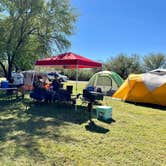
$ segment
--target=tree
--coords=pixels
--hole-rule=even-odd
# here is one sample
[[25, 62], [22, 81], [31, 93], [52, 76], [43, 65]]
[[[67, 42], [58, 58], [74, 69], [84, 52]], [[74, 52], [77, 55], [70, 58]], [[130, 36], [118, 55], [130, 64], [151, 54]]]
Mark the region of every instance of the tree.
[[120, 54], [113, 58], [110, 58], [110, 60], [104, 64], [104, 68], [108, 70], [114, 71], [116, 72], [125, 79], [126, 78], [127, 78], [129, 74], [134, 73], [138, 73], [142, 72], [140, 64], [139, 56], [135, 54], [134, 54], [130, 56], [128, 56], [124, 54]]
[[50, 55], [50, 53], [57, 51], [61, 51], [69, 47], [70, 43], [68, 39], [68, 36], [72, 35], [75, 21], [77, 17], [72, 8], [68, 0], [14, 0], [10, 1], [6, 0], [0, 0], [0, 36], [1, 34], [0, 43], [0, 65], [4, 73], [4, 76], [11, 82], [11, 72], [14, 67], [19, 68], [30, 68], [36, 59], [40, 57], [44, 57]]
[[156, 54], [150, 53], [152, 54], [147, 55], [143, 58], [144, 62], [144, 67], [146, 71], [154, 70], [155, 69], [159, 68], [166, 67], [166, 55], [165, 55], [161, 53]]

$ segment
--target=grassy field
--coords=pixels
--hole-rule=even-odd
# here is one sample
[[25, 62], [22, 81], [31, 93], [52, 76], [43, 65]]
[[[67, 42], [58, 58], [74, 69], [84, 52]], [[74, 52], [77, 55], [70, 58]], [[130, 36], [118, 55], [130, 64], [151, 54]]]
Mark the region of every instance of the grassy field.
[[[108, 99], [103, 102], [112, 106], [114, 123], [107, 123], [97, 120], [95, 110], [93, 112], [93, 119], [96, 125], [92, 127], [88, 126], [88, 115], [86, 111], [86, 103], [83, 104], [79, 101], [78, 111], [75, 111], [73, 106], [63, 103], [55, 104], [33, 104], [26, 109], [26, 106], [29, 99], [10, 102], [0, 100], [0, 165], [20, 165], [27, 166], [25, 165], [62, 166], [107, 166], [124, 165], [131, 166], [135, 165], [148, 166], [166, 165], [166, 110], [163, 108], [153, 108], [136, 105]], [[85, 84], [79, 84], [79, 92], [81, 92]]]

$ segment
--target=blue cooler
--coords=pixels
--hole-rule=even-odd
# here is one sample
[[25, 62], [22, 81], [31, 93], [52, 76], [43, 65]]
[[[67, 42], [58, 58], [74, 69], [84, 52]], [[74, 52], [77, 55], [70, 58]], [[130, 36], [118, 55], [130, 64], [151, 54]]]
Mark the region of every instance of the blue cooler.
[[1, 84], [1, 88], [8, 88], [9, 86], [9, 85], [8, 81], [2, 81]]
[[102, 119], [106, 121], [112, 119], [112, 107], [108, 106], [97, 106], [96, 109], [97, 115], [97, 119]]

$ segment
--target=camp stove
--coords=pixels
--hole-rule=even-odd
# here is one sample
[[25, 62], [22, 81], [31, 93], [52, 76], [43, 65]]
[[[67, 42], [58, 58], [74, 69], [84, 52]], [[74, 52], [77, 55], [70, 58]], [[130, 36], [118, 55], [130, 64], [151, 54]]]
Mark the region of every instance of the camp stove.
[[92, 122], [91, 116], [91, 112], [93, 108], [93, 103], [98, 100], [103, 100], [104, 96], [105, 95], [99, 92], [91, 91], [90, 91], [86, 89], [83, 90], [83, 95], [84, 99], [88, 102], [87, 110], [89, 114], [89, 121]]

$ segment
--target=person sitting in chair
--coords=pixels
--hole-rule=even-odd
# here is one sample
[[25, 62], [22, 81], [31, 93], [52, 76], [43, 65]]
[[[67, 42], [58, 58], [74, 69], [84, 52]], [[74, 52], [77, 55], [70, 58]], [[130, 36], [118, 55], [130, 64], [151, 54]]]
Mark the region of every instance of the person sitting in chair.
[[33, 84], [34, 88], [34, 89], [30, 96], [33, 98], [34, 98], [39, 101], [42, 101], [44, 98], [44, 101], [48, 102], [49, 100], [51, 103], [52, 97], [52, 93], [51, 93], [47, 90], [46, 89], [44, 86], [44, 82], [40, 81], [42, 80], [42, 77], [40, 76], [38, 76], [35, 80]]
[[61, 82], [59, 81], [58, 76], [55, 76], [55, 77], [52, 83], [53, 89], [53, 91], [58, 92], [61, 86]]

